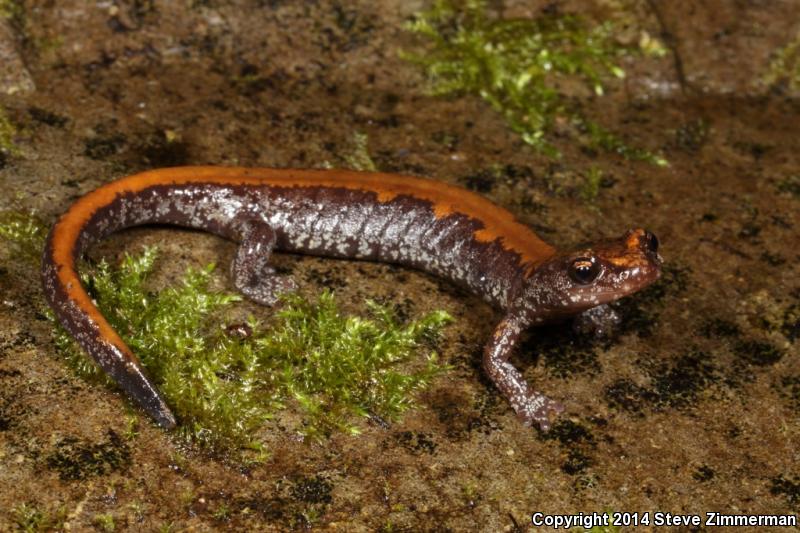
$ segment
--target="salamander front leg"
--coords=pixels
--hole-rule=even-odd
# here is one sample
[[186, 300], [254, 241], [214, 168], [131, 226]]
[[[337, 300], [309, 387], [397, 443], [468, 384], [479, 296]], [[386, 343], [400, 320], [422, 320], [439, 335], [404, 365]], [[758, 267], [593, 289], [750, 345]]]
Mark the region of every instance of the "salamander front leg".
[[277, 301], [280, 294], [296, 290], [296, 283], [290, 278], [277, 275], [272, 267], [268, 263], [277, 239], [275, 232], [265, 223], [261, 221], [248, 221], [243, 225], [242, 234], [242, 239], [231, 268], [232, 277], [235, 287], [248, 298], [263, 305], [272, 305]]
[[531, 389], [521, 374], [508, 360], [516, 345], [523, 327], [516, 318], [508, 316], [496, 328], [492, 338], [485, 347], [483, 361], [485, 370], [491, 379], [511, 404], [519, 419], [527, 426], [532, 426], [535, 422], [544, 432], [550, 428], [549, 413], [561, 413], [564, 409], [561, 404]]

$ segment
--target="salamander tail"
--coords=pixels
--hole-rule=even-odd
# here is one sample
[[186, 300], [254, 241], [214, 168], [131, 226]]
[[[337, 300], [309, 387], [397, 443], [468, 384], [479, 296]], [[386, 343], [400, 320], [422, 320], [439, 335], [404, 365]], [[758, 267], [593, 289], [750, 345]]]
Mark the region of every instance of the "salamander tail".
[[[138, 359], [99, 311], [81, 283], [75, 268], [75, 244], [81, 231], [67, 215], [56, 224], [48, 237], [42, 257], [42, 282], [45, 296], [60, 323], [78, 342], [94, 360], [127, 394], [165, 429], [170, 429], [176, 426], [176, 420], [160, 393], [146, 373]], [[59, 232], [68, 234], [72, 239], [58, 239]], [[69, 235], [71, 228], [74, 235]]]

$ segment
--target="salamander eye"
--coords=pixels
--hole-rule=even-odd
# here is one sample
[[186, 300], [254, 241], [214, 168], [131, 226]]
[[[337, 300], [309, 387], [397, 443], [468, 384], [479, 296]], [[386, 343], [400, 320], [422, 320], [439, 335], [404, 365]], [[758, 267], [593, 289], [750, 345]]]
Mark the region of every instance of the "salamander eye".
[[581, 257], [576, 259], [575, 259], [568, 269], [568, 273], [571, 279], [577, 283], [583, 285], [587, 285], [591, 283], [596, 279], [600, 272], [600, 265], [591, 257]]

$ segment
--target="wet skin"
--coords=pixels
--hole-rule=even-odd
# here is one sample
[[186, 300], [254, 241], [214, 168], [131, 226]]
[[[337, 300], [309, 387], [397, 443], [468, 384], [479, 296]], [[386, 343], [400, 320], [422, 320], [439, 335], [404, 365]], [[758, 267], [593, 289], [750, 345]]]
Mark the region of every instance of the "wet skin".
[[75, 266], [78, 258], [91, 244], [121, 229], [146, 224], [168, 224], [205, 230], [240, 243], [231, 270], [234, 286], [247, 297], [265, 305], [274, 304], [279, 294], [296, 287], [290, 278], [276, 275], [268, 261], [273, 250], [332, 257], [389, 262], [420, 269], [467, 288], [505, 314], [484, 349], [483, 366], [524, 424], [549, 429], [551, 414], [564, 410], [561, 405], [531, 388], [509, 360], [522, 332], [530, 326], [580, 315], [582, 328], [603, 331], [615, 317], [606, 304], [645, 287], [659, 277], [661, 261], [656, 236], [642, 229], [630, 230], [619, 239], [602, 241], [570, 252], [557, 252], [508, 212], [476, 194], [442, 182], [390, 174], [329, 170], [288, 170], [217, 167], [183, 167], [145, 172], [112, 182], [82, 197], [62, 216], [50, 232], [43, 255], [42, 276], [46, 296], [60, 322], [122, 389], [165, 429], [177, 425], [173, 414], [133, 353], [101, 315], [80, 282]]

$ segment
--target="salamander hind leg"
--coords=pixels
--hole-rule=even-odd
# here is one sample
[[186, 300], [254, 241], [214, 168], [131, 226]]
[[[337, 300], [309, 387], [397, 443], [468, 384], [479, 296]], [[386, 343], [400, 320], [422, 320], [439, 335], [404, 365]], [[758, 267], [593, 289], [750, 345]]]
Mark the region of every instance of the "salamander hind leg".
[[268, 263], [277, 239], [274, 230], [262, 221], [251, 220], [242, 224], [241, 237], [241, 242], [231, 267], [232, 278], [235, 286], [243, 295], [252, 300], [263, 305], [274, 305], [281, 294], [296, 290], [296, 284], [291, 278], [277, 275], [272, 267]]
[[512, 317], [507, 317], [497, 327], [492, 338], [485, 347], [483, 361], [485, 370], [493, 382], [501, 391], [510, 403], [517, 415], [525, 425], [530, 426], [537, 424], [541, 430], [546, 431], [550, 428], [550, 415], [561, 413], [565, 409], [560, 403], [549, 398], [538, 392], [531, 389], [521, 374], [508, 360], [516, 345], [522, 330], [522, 325]]

